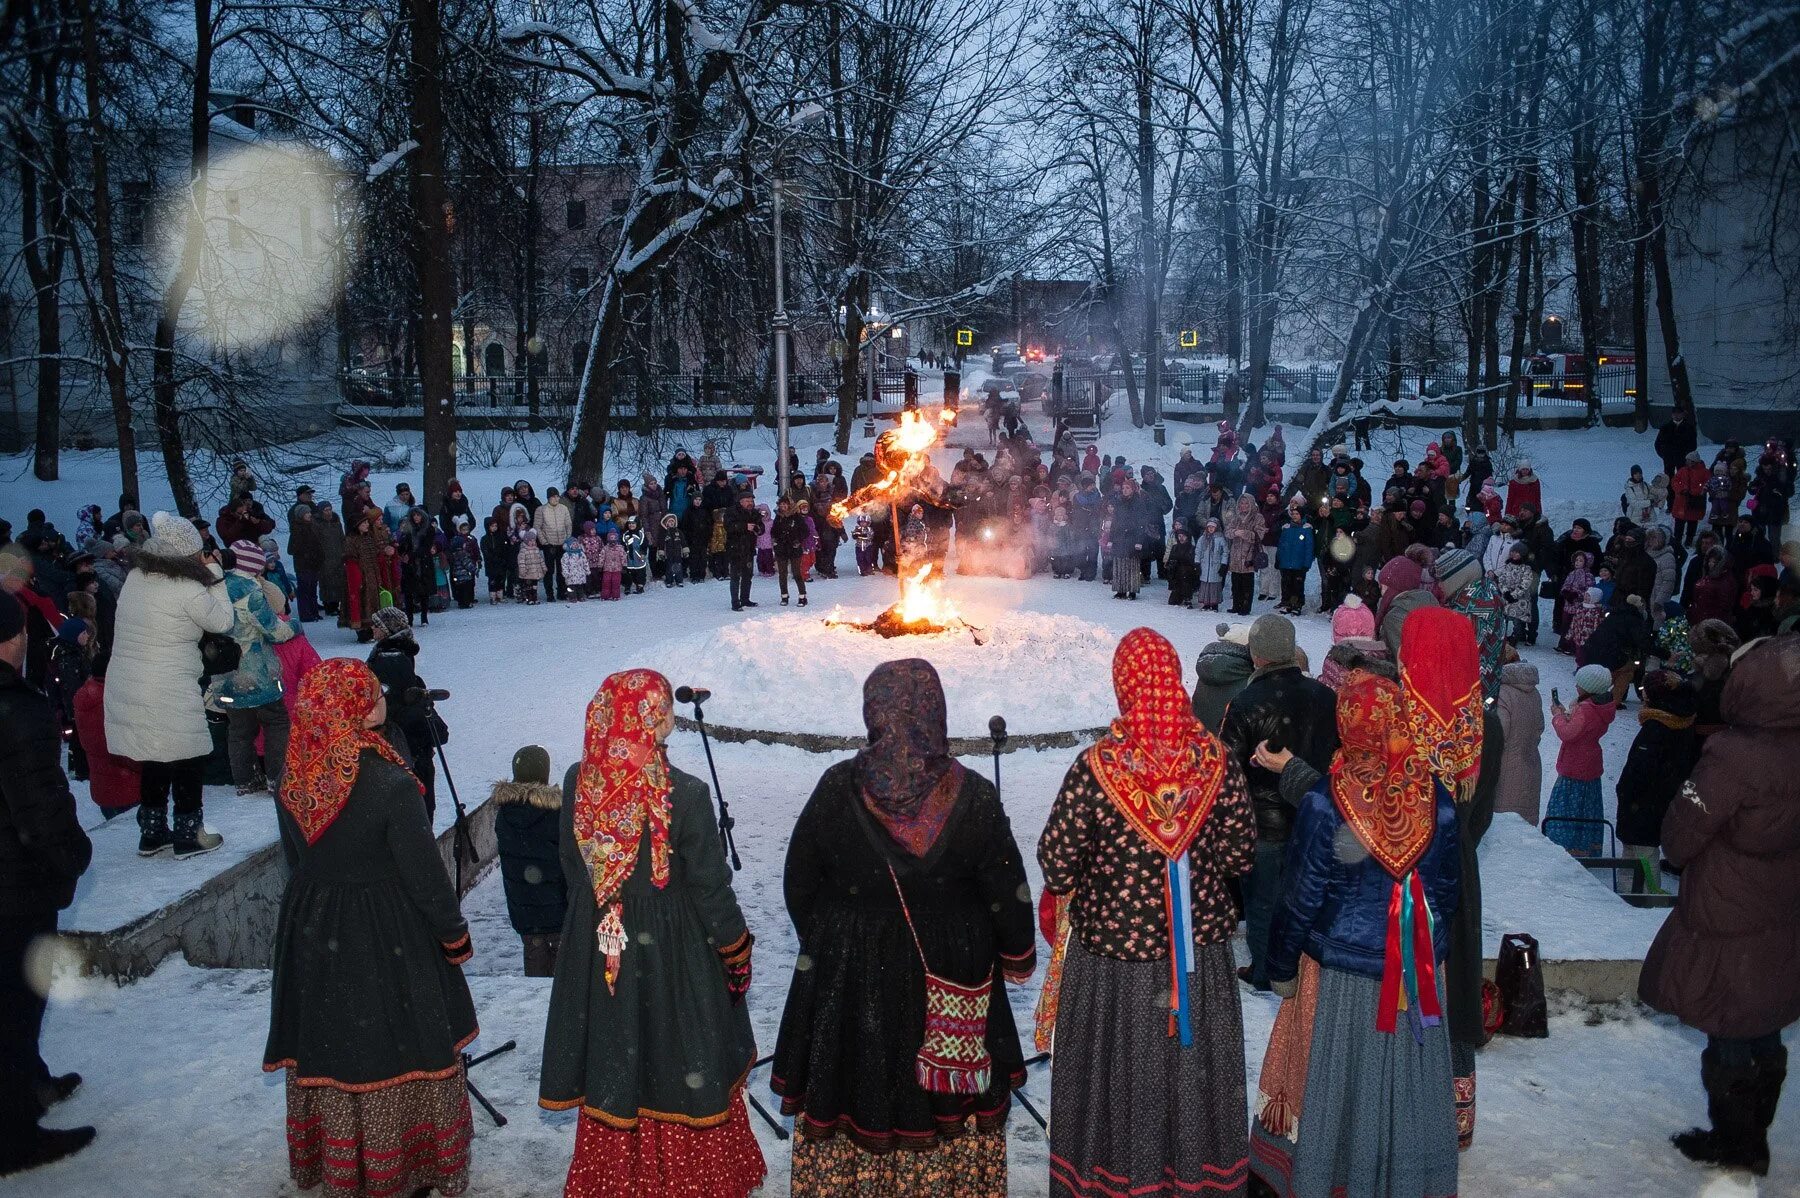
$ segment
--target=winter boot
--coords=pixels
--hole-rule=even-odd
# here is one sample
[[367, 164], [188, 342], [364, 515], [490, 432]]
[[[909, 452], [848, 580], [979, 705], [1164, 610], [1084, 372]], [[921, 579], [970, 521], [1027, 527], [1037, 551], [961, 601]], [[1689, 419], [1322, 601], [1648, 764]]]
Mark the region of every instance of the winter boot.
[[71, 1072], [67, 1074], [47, 1076], [35, 1084], [34, 1089], [40, 1109], [47, 1111], [57, 1104], [68, 1099], [81, 1086], [83, 1079], [79, 1072]]
[[196, 812], [179, 814], [175, 817], [173, 833], [173, 854], [179, 860], [209, 853], [222, 846], [223, 837], [204, 828], [202, 812]]
[[260, 771], [252, 775], [247, 782], [236, 787], [236, 794], [240, 797], [245, 797], [268, 793], [270, 788], [266, 778]]
[[69, 1129], [34, 1128], [24, 1137], [7, 1136], [7, 1140], [17, 1140], [0, 1149], [0, 1176], [6, 1176], [45, 1165], [72, 1155], [90, 1144], [96, 1135], [95, 1127], [86, 1126]]
[[1766, 1176], [1769, 1158], [1765, 1124], [1760, 1121], [1761, 1108], [1758, 1064], [1726, 1065], [1713, 1048], [1702, 1052], [1702, 1081], [1707, 1093], [1711, 1129], [1695, 1128], [1671, 1137], [1672, 1143], [1688, 1158], [1700, 1163], [1747, 1170]]
[[141, 857], [154, 857], [171, 848], [172, 841], [166, 808], [161, 806], [139, 805], [137, 819], [141, 834], [138, 852]]

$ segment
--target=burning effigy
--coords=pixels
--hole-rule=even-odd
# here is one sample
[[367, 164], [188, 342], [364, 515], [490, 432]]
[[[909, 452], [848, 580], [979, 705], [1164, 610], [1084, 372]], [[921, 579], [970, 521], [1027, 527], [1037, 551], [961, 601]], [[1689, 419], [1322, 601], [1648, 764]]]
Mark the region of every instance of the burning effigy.
[[882, 636], [922, 635], [967, 629], [978, 643], [985, 643], [986, 631], [965, 621], [943, 591], [944, 571], [940, 562], [920, 559], [903, 547], [901, 509], [927, 504], [940, 508], [954, 506], [948, 488], [930, 461], [929, 451], [957, 418], [954, 409], [941, 409], [933, 420], [917, 410], [904, 411], [897, 426], [878, 436], [873, 453], [882, 476], [832, 506], [827, 518], [839, 528], [847, 517], [865, 508], [886, 506], [898, 574], [899, 600], [867, 623], [827, 617], [827, 625], [873, 632]]

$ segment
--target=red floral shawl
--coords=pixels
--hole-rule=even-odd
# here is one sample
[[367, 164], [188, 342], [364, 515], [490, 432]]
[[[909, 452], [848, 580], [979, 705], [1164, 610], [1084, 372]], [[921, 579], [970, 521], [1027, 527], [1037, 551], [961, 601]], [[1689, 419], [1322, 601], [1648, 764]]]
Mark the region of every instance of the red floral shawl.
[[1167, 638], [1145, 627], [1127, 633], [1115, 653], [1113, 677], [1121, 715], [1113, 721], [1108, 735], [1089, 750], [1086, 758], [1102, 790], [1138, 833], [1167, 858], [1183, 857], [1205, 822], [1225, 782], [1225, 754], [1222, 744], [1193, 715], [1190, 698], [1183, 685], [1180, 658]]
[[300, 685], [295, 705], [279, 800], [301, 829], [308, 846], [314, 844], [340, 814], [357, 779], [359, 756], [366, 748], [405, 770], [407, 762], [383, 736], [362, 724], [381, 699], [381, 684], [366, 663], [350, 658], [330, 658], [310, 671]]
[[1396, 881], [1413, 868], [1429, 846], [1435, 829], [1435, 793], [1425, 763], [1414, 753], [1402, 691], [1394, 682], [1366, 673], [1340, 690], [1336, 712], [1341, 745], [1330, 768], [1330, 791], [1335, 804], [1356, 838]]
[[605, 680], [587, 709], [583, 757], [578, 771], [575, 796], [574, 831], [598, 907], [605, 912], [635, 868], [646, 828], [651, 838], [652, 882], [659, 888], [668, 884], [672, 781], [666, 755], [655, 734], [673, 707], [669, 681], [654, 670], [632, 670], [613, 674]]
[[1460, 802], [1471, 799], [1479, 767], [1483, 735], [1483, 690], [1474, 625], [1468, 616], [1440, 607], [1421, 607], [1408, 615], [1402, 627], [1399, 663], [1414, 750]]

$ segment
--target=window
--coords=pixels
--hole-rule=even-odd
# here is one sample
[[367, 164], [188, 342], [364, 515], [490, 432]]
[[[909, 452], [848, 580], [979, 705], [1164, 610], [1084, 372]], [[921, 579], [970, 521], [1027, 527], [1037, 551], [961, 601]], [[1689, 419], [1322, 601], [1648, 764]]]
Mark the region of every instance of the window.
[[240, 218], [240, 197], [236, 191], [224, 192], [223, 198], [224, 210], [227, 223], [228, 244], [233, 249], [241, 249], [243, 245], [243, 230]]
[[571, 230], [579, 230], [585, 228], [587, 217], [586, 204], [584, 200], [568, 200], [565, 205], [566, 227]]
[[585, 267], [577, 266], [568, 268], [567, 277], [568, 290], [572, 293], [584, 292], [589, 286], [589, 270]]

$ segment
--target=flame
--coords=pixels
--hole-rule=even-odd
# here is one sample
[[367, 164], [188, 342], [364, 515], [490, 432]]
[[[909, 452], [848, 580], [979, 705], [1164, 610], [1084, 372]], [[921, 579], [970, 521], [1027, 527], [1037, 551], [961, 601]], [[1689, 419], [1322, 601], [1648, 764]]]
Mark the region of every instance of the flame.
[[898, 446], [909, 454], [917, 454], [927, 449], [937, 440], [938, 432], [918, 411], [912, 410], [901, 413], [899, 428]]
[[923, 622], [945, 627], [960, 617], [955, 605], [943, 595], [941, 588], [942, 576], [933, 577], [935, 569], [934, 564], [926, 563], [909, 576], [903, 576], [901, 580], [901, 599], [897, 607], [898, 613], [904, 622], [910, 624]]

